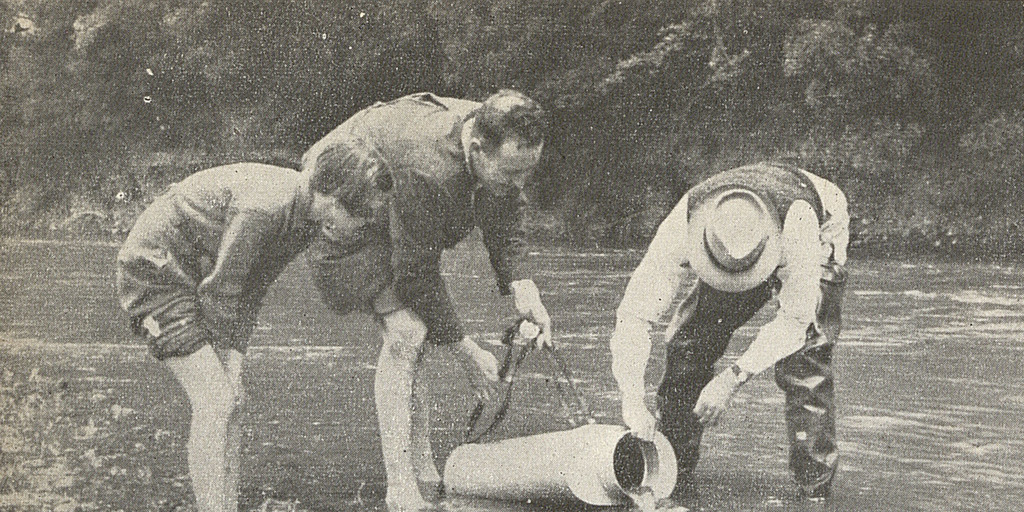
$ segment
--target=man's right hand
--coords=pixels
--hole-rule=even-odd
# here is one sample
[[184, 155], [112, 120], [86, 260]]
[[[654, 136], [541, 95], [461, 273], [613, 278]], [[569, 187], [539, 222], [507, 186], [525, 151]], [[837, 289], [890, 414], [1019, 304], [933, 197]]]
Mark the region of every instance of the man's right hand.
[[454, 346], [455, 354], [467, 375], [477, 398], [483, 401], [488, 401], [496, 392], [496, 386], [498, 379], [498, 364], [494, 354], [482, 348], [470, 338], [466, 337]]
[[651, 348], [651, 344], [648, 332], [650, 327], [649, 323], [627, 314], [618, 318], [615, 330], [609, 342], [612, 356], [612, 372], [621, 393], [622, 420], [637, 438], [649, 441], [655, 440], [656, 420], [644, 403], [645, 390], [644, 375]]
[[622, 405], [622, 416], [625, 424], [630, 430], [633, 435], [640, 439], [648, 441], [654, 441], [655, 433], [657, 425], [657, 420], [651, 413], [643, 402], [639, 400], [623, 400]]

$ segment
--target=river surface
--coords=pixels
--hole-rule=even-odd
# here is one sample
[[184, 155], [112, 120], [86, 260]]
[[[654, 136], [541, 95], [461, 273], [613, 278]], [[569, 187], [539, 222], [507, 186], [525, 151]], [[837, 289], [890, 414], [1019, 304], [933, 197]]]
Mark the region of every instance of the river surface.
[[[852, 260], [844, 313], [844, 327], [835, 358], [841, 463], [832, 501], [823, 506], [797, 503], [787, 468], [782, 396], [768, 371], [744, 386], [723, 421], [705, 434], [694, 497], [683, 504], [694, 510], [961, 510], [1018, 511], [1024, 507], [1024, 266], [1016, 265]], [[188, 404], [168, 373], [130, 336], [114, 296], [113, 263], [116, 246], [84, 243], [3, 242], [0, 246], [0, 358], [7, 381], [42, 377], [59, 381], [68, 394], [58, 413], [67, 422], [81, 424], [99, 451], [84, 450], [81, 431], [68, 440], [64, 462], [102, 471], [116, 460], [131, 473], [98, 489], [81, 486], [96, 510], [172, 510], [175, 502], [188, 499], [184, 446]], [[338, 317], [321, 306], [300, 256], [270, 290], [253, 339], [244, 375], [250, 397], [244, 412], [243, 510], [253, 510], [269, 498], [300, 504], [299, 510], [383, 510], [384, 476], [372, 396], [373, 375], [380, 341], [370, 320], [360, 316]], [[600, 422], [618, 422], [618, 407], [607, 344], [617, 303], [640, 252], [573, 252], [547, 248], [533, 255], [537, 280], [553, 318], [557, 341]], [[483, 340], [497, 340], [512, 316], [512, 307], [498, 295], [480, 241], [471, 241], [448, 253], [442, 265], [468, 331]], [[530, 356], [524, 361], [508, 418], [489, 438], [496, 439], [567, 429], [546, 359]], [[434, 444], [439, 466], [460, 440], [472, 402], [469, 389], [442, 349], [426, 358], [433, 377]], [[554, 508], [445, 498], [447, 510], [529, 511]], [[736, 334], [725, 361], [734, 358], [768, 316], [764, 310]], [[662, 368], [663, 345], [657, 335], [647, 385], [652, 391]]]

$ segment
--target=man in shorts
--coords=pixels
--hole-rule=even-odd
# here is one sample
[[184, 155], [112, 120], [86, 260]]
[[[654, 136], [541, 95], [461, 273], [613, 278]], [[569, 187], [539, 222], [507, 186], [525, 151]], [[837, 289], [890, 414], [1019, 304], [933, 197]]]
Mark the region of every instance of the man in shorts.
[[[774, 365], [776, 382], [786, 395], [785, 416], [790, 445], [790, 467], [803, 496], [817, 500], [828, 496], [837, 464], [832, 354], [840, 332], [849, 218], [846, 196], [835, 184], [801, 169], [782, 164], [764, 163], [734, 168], [712, 176], [690, 189], [659, 227], [650, 247], [632, 276], [617, 312], [617, 323], [611, 339], [612, 369], [620, 390], [623, 421], [641, 438], [652, 438], [657, 422], [645, 405], [644, 375], [651, 348], [649, 329], [670, 306], [686, 276], [695, 275], [696, 283], [678, 308], [664, 335], [667, 341], [666, 370], [657, 394], [660, 427], [677, 454], [679, 473], [676, 496], [686, 489], [697, 461], [703, 428], [714, 424], [727, 408], [732, 396], [747, 380]], [[733, 333], [770, 300], [777, 301], [775, 318], [765, 325], [733, 365], [716, 373], [712, 365], [724, 354]]]
[[[237, 512], [240, 434], [237, 412], [243, 393], [240, 378], [243, 360], [263, 297], [283, 268], [317, 236], [340, 243], [360, 232], [369, 222], [358, 213], [372, 210], [384, 195], [371, 178], [381, 167], [364, 148], [341, 141], [320, 157], [309, 174], [263, 164], [243, 163], [212, 168], [194, 174], [172, 186], [139, 216], [117, 257], [117, 287], [121, 305], [130, 316], [134, 332], [146, 339], [152, 354], [169, 368], [188, 396], [191, 412], [188, 446], [189, 471], [199, 512]], [[332, 171], [344, 167], [352, 172], [341, 174]]]
[[551, 344], [551, 323], [536, 286], [521, 266], [526, 254], [522, 238], [523, 186], [539, 165], [545, 129], [545, 114], [537, 103], [519, 92], [503, 90], [481, 103], [420, 93], [377, 104], [360, 111], [316, 143], [303, 157], [303, 169], [308, 169], [338, 140], [357, 138], [372, 146], [381, 156], [393, 184], [387, 215], [379, 216], [379, 238], [355, 244], [315, 243], [309, 254], [315, 275], [327, 304], [344, 313], [355, 308], [348, 289], [380, 288], [371, 306], [382, 326], [383, 343], [375, 380], [375, 395], [387, 480], [387, 506], [393, 511], [415, 511], [431, 507], [418, 488], [436, 486], [440, 480], [430, 446], [427, 379], [417, 374], [427, 347], [445, 346], [464, 368], [476, 393], [486, 399], [497, 380], [496, 358], [465, 334], [439, 271], [442, 252], [465, 238], [476, 227], [480, 227], [501, 294], [511, 294], [520, 316], [540, 325], [539, 345]]

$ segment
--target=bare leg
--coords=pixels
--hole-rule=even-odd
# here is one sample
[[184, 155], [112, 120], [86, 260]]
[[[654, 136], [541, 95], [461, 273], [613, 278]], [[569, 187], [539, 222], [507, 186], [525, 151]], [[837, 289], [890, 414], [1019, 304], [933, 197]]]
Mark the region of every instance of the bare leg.
[[422, 366], [423, 359], [428, 349], [425, 347], [419, 359], [412, 390], [413, 394], [411, 424], [411, 446], [413, 461], [413, 465], [418, 481], [425, 489], [429, 489], [432, 494], [437, 492], [441, 481], [441, 477], [437, 470], [434, 460], [430, 436], [430, 409], [431, 403], [428, 379]]
[[223, 360], [229, 377], [236, 395], [235, 405], [228, 419], [227, 428], [225, 462], [225, 511], [234, 512], [238, 511], [238, 502], [240, 471], [241, 427], [240, 423], [243, 405], [246, 399], [246, 395], [241, 384], [241, 372], [244, 355], [235, 350], [228, 350]]
[[403, 310], [392, 314], [385, 319], [384, 340], [375, 377], [375, 396], [382, 447], [387, 477], [387, 490], [386, 503], [392, 512], [402, 511], [411, 512], [431, 506], [421, 496], [417, 486], [410, 445], [413, 401], [413, 383], [426, 334], [425, 325], [411, 311]]
[[235, 404], [235, 392], [229, 376], [213, 348], [207, 345], [187, 357], [171, 357], [165, 361], [188, 395], [191, 406], [191, 422], [188, 445], [188, 458], [190, 474], [199, 512], [225, 512], [225, 498], [227, 491], [226, 478], [227, 424]]
[[229, 418], [226, 431], [225, 464], [225, 479], [224, 510], [234, 512], [238, 511], [238, 502], [240, 471], [241, 428], [239, 418], [241, 409], [237, 406]]

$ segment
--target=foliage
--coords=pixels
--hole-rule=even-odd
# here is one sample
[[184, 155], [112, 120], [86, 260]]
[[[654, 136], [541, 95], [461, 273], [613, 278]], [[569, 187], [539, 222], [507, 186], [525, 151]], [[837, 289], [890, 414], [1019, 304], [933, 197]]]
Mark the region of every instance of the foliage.
[[1024, 110], [1009, 113], [1001, 112], [992, 118], [980, 123], [962, 136], [960, 146], [971, 165], [969, 177], [973, 178], [972, 194], [963, 199], [974, 200], [970, 206], [979, 207], [983, 205], [999, 205], [1024, 198]]
[[911, 23], [894, 23], [882, 29], [873, 25], [866, 25], [858, 35], [848, 24], [834, 20], [802, 20], [787, 40], [783, 67], [786, 74], [802, 87], [805, 106], [824, 124], [867, 117], [886, 117], [911, 121], [932, 109], [935, 96], [936, 77], [930, 68], [930, 62], [916, 51], [920, 39]]
[[[5, 232], [44, 231], [91, 207], [109, 217], [105, 199], [122, 179], [137, 177], [147, 198], [197, 166], [239, 160], [291, 162], [312, 142], [363, 106], [420, 89], [479, 100], [500, 87], [518, 87], [539, 99], [553, 115], [552, 131], [542, 172], [532, 192], [538, 203], [556, 214], [562, 235], [579, 240], [642, 242], [668, 202], [701, 177], [735, 164], [785, 155], [853, 190], [862, 215], [905, 191], [907, 175], [954, 185], [955, 190], [1009, 191], [1005, 201], [1016, 201], [1020, 158], [1010, 153], [1024, 95], [1024, 7], [1018, 2], [819, 0], [701, 0], [694, 2], [630, 0], [376, 0], [276, 2], [272, 0], [3, 0], [0, 15], [8, 29], [0, 33], [0, 178], [4, 183], [0, 206]], [[984, 186], [965, 183], [951, 169], [967, 169]], [[93, 231], [117, 229], [101, 222]]]

